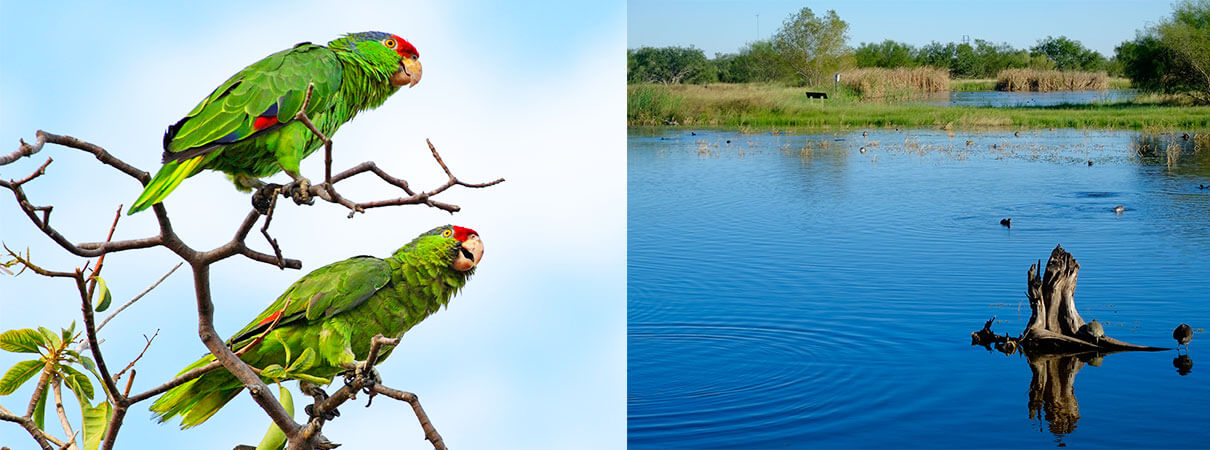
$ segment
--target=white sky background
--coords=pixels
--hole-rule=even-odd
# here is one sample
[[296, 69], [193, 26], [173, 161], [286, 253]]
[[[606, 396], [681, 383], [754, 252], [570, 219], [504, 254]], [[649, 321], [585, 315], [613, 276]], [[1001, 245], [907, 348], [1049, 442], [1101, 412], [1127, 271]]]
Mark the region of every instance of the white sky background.
[[[323, 43], [345, 32], [376, 30], [398, 33], [418, 47], [425, 70], [422, 82], [342, 127], [335, 136], [335, 171], [369, 159], [422, 189], [444, 182], [444, 175], [429, 155], [423, 139], [430, 137], [457, 176], [471, 182], [507, 177], [505, 184], [484, 190], [452, 189], [438, 199], [464, 207], [455, 215], [420, 207], [376, 209], [348, 221], [344, 208], [324, 203], [307, 208], [281, 202], [271, 229], [287, 256], [303, 260], [303, 271], [285, 270], [235, 257], [211, 267], [217, 331], [226, 336], [242, 327], [298, 277], [325, 264], [360, 254], [384, 256], [432, 226], [453, 223], [477, 229], [485, 241], [485, 258], [473, 279], [451, 305], [405, 335], [402, 346], [379, 368], [387, 385], [417, 393], [438, 430], [452, 448], [617, 448], [625, 445], [625, 168], [623, 102], [624, 3], [560, 6], [463, 2], [361, 2], [337, 7], [328, 2], [218, 2], [208, 5], [97, 6], [82, 2], [22, 4], [0, 1], [0, 153], [16, 150], [18, 137], [32, 142], [37, 128], [84, 139], [149, 172], [159, 169], [162, 132], [230, 75], [260, 58], [301, 41]], [[76, 242], [102, 240], [119, 203], [129, 206], [142, 190], [138, 183], [77, 151], [49, 145], [35, 157], [0, 168], [0, 178], [22, 179], [50, 156], [56, 161], [26, 190], [35, 204], [54, 204], [51, 223]], [[186, 266], [101, 332], [110, 370], [121, 370], [143, 347], [143, 334], [161, 333], [137, 367], [136, 392], [161, 383], [206, 352], [198, 339], [191, 274]], [[144, 402], [129, 410], [119, 440], [119, 448], [229, 448], [237, 443], [256, 444], [270, 421], [244, 392], [204, 425], [182, 432], [173, 424], [154, 424]], [[203, 251], [226, 241], [250, 208], [247, 195], [235, 191], [222, 174], [207, 171], [186, 181], [165, 201], [179, 235]], [[368, 410], [361, 398], [343, 406], [341, 418], [325, 427], [325, 435], [349, 448], [430, 448], [408, 405], [379, 397]], [[16, 278], [0, 275], [0, 330], [44, 325], [54, 330], [80, 320], [79, 301], [71, 284], [26, 273]], [[0, 240], [15, 249], [31, 248], [36, 264], [67, 271], [84, 263], [58, 248], [28, 222], [7, 190], [0, 192]], [[180, 259], [163, 248], [110, 255], [103, 271], [119, 303], [140, 292]], [[364, 200], [399, 196], [368, 177], [339, 185], [344, 195]], [[149, 236], [157, 230], [151, 212], [122, 218], [115, 240]], [[0, 422], [0, 443], [21, 450], [34, 444], [17, 425]], [[32, 382], [0, 403], [14, 412], [24, 411]], [[301, 170], [313, 180], [322, 179], [322, 152], [306, 159]], [[26, 358], [0, 351], [0, 371]], [[247, 242], [263, 251], [269, 248], [255, 231]], [[291, 381], [300, 416], [304, 398]]]

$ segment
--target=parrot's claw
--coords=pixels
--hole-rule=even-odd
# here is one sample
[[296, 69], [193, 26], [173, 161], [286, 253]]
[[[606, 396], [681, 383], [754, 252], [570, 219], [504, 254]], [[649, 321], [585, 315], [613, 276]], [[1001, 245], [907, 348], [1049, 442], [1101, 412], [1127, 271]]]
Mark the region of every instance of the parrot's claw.
[[273, 183], [269, 183], [262, 186], [253, 193], [251, 200], [253, 208], [262, 215], [267, 215], [270, 207], [274, 198], [282, 187], [282, 185]]
[[304, 177], [299, 177], [297, 180], [291, 183], [286, 186], [286, 192], [289, 194], [296, 204], [301, 205], [305, 204], [310, 205], [314, 204], [314, 199], [309, 192], [311, 185], [310, 181]]
[[[307, 382], [300, 381], [299, 386], [301, 391], [305, 394], [314, 398], [314, 404], [306, 405], [304, 409], [305, 413], [312, 419], [318, 416], [314, 412], [314, 405], [322, 403], [328, 399], [329, 395], [321, 388], [317, 385]], [[336, 417], [340, 416], [340, 412], [336, 409], [323, 414], [323, 420], [330, 421]]]
[[346, 384], [351, 384], [358, 379], [368, 380], [367, 388], [375, 384], [380, 384], [382, 379], [375, 367], [366, 367], [365, 362], [354, 362], [353, 367], [341, 373], [344, 377]]

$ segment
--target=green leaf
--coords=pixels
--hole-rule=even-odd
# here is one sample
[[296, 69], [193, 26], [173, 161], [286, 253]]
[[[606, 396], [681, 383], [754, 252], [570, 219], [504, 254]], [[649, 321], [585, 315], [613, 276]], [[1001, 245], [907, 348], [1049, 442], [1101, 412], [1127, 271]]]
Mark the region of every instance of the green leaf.
[[290, 376], [291, 378], [299, 380], [306, 381], [316, 384], [329, 384], [332, 380], [328, 378], [323, 378], [315, 376], [299, 373], [295, 373]]
[[95, 312], [103, 312], [108, 308], [112, 300], [112, 295], [104, 279], [98, 276], [93, 277], [96, 281], [97, 291], [100, 299], [95, 308]]
[[47, 346], [54, 350], [58, 350], [62, 345], [62, 341], [57, 334], [48, 329], [44, 327], [38, 327], [38, 331], [42, 336]]
[[96, 366], [92, 359], [87, 356], [80, 356], [79, 360], [82, 365], [88, 370], [94, 373], [96, 372]]
[[313, 349], [309, 348], [304, 349], [304, 350], [294, 362], [288, 367], [287, 372], [294, 374], [294, 373], [304, 371], [312, 367], [316, 359], [316, 355]]
[[286, 378], [286, 373], [282, 366], [277, 364], [273, 364], [263, 368], [260, 376], [276, 380], [280, 380]]
[[[271, 421], [270, 426], [261, 442], [257, 445], [256, 450], [281, 450], [286, 442], [286, 435]], [[294, 407], [291, 392], [283, 386], [279, 385], [279, 400], [286, 411], [292, 418], [294, 413]]]
[[86, 406], [90, 404], [90, 400], [94, 397], [94, 388], [89, 378], [84, 374], [64, 364], [61, 368], [65, 375], [64, 379], [69, 389], [76, 393], [81, 399], [81, 406]]
[[24, 353], [38, 353], [38, 345], [45, 345], [44, 338], [36, 331], [32, 329], [17, 329], [7, 331], [0, 335], [0, 349], [11, 352]]
[[49, 385], [50, 381], [49, 377], [45, 386], [36, 404], [33, 416], [36, 426], [40, 429], [44, 429], [46, 403], [48, 392], [52, 389]]
[[0, 380], [0, 395], [6, 395], [10, 394], [16, 390], [27, 381], [42, 370], [44, 366], [43, 362], [39, 360], [28, 360], [19, 362], [9, 369]]
[[73, 321], [68, 329], [62, 329], [62, 340], [66, 342], [74, 341], [74, 334], [75, 322]]
[[111, 405], [107, 401], [103, 401], [94, 407], [82, 406], [84, 450], [96, 450], [104, 436], [113, 413]]

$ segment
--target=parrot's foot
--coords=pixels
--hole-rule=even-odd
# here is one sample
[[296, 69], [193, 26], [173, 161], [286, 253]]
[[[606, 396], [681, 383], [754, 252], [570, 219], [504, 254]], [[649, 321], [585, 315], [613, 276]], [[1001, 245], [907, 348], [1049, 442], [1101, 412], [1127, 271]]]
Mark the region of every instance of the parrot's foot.
[[[320, 404], [327, 400], [329, 396], [324, 390], [317, 385], [308, 382], [300, 381], [299, 384], [300, 389], [304, 394], [314, 398], [314, 404], [306, 405], [304, 409], [309, 418], [313, 419], [318, 416], [314, 412], [315, 406]], [[322, 416], [324, 420], [331, 421], [336, 417], [340, 416], [340, 412], [336, 408], [331, 411], [327, 412]]]
[[280, 191], [283, 185], [272, 183], [263, 185], [253, 193], [251, 200], [253, 208], [262, 215], [267, 215], [270, 207], [274, 198]]
[[358, 361], [351, 364], [348, 369], [340, 374], [344, 376], [345, 384], [351, 384], [359, 380], [364, 380], [367, 391], [370, 386], [381, 383], [382, 379], [375, 367], [367, 367], [365, 362]]
[[305, 204], [310, 205], [314, 204], [314, 199], [309, 192], [311, 185], [310, 181], [306, 178], [300, 176], [293, 182], [287, 185], [284, 191], [289, 194], [296, 204], [301, 205]]

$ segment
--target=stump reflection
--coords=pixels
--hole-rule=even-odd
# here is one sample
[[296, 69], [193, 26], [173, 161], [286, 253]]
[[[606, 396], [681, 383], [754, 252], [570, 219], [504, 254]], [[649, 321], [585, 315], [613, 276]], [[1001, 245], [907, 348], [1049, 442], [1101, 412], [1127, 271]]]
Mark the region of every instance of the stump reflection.
[[1026, 356], [1032, 373], [1028, 406], [1030, 419], [1044, 419], [1048, 424], [1049, 431], [1057, 435], [1065, 435], [1074, 431], [1080, 418], [1079, 405], [1074, 393], [1074, 381], [1076, 375], [1086, 362], [1094, 362], [1095, 366], [1100, 364], [1100, 356], [1095, 353], [1071, 354], [1031, 354], [1027, 352]]

